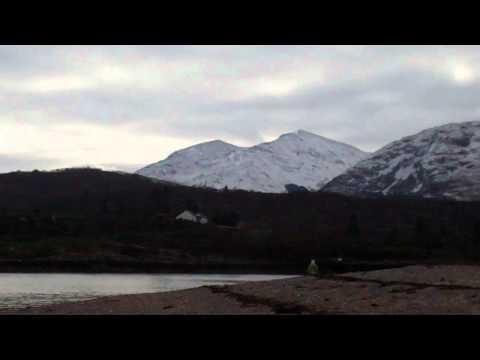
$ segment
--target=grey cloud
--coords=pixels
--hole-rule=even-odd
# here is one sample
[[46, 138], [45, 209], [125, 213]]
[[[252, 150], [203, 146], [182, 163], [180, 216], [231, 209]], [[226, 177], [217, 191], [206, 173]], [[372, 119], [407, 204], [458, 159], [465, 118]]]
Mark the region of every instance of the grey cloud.
[[370, 150], [378, 148], [388, 142], [425, 128], [450, 122], [475, 120], [480, 113], [480, 105], [478, 101], [480, 94], [480, 83], [476, 82], [466, 85], [456, 84], [449, 79], [425, 71], [411, 70], [379, 76], [370, 80], [351, 83], [336, 87], [314, 86], [285, 97], [264, 97], [247, 101], [227, 102], [220, 104], [211, 104], [203, 109], [207, 112], [241, 113], [251, 118], [267, 117], [275, 121], [276, 115], [280, 117], [289, 112], [291, 120], [299, 120], [302, 125], [320, 132], [331, 132], [339, 134], [340, 140], [347, 141]]
[[61, 54], [67, 49], [56, 46], [30, 46], [20, 45], [18, 46], [0, 46], [0, 74], [2, 78], [21, 80], [36, 75], [40, 75], [44, 76], [58, 73], [69, 68], [69, 64]]
[[[389, 142], [431, 126], [457, 121], [475, 120], [480, 114], [480, 83], [476, 81], [460, 85], [435, 69], [435, 63], [446, 59], [467, 61], [476, 74], [480, 76], [480, 47], [464, 46], [366, 46], [362, 47], [308, 46], [225, 46], [131, 46], [17, 47], [2, 46], [0, 50], [0, 75], [20, 82], [37, 75], [70, 73], [83, 64], [97, 64], [107, 59], [135, 65], [136, 61], [189, 61], [195, 64], [202, 64], [198, 71], [207, 79], [212, 77], [228, 85], [233, 82], [240, 85], [247, 80], [262, 76], [282, 76], [283, 72], [302, 71], [304, 66], [321, 68], [328, 81], [313, 78], [309, 83], [286, 95], [272, 96], [252, 96], [248, 99], [225, 101], [194, 87], [199, 84], [187, 76], [180, 80], [185, 87], [193, 87], [190, 93], [162, 86], [139, 88], [99, 84], [95, 88], [34, 94], [10, 89], [0, 90], [0, 116], [17, 111], [47, 111], [48, 116], [34, 120], [40, 126], [44, 123], [65, 123], [71, 119], [114, 127], [121, 124], [131, 124], [137, 131], [166, 136], [176, 136], [192, 139], [192, 143], [204, 139], [236, 139], [251, 143], [260, 142], [264, 133], [278, 133], [302, 128], [347, 142], [366, 150], [375, 150]], [[0, 171], [18, 164], [25, 166], [41, 166], [41, 160], [3, 159], [5, 166], [0, 164]], [[432, 60], [432, 66], [416, 67], [412, 60]]]

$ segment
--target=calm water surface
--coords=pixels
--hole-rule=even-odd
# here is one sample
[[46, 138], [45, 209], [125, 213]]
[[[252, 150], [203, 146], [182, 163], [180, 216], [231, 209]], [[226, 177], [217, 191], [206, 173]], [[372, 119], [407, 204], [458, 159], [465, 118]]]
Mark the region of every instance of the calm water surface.
[[52, 274], [0, 273], [0, 308], [20, 308], [28, 306], [35, 306], [67, 301], [86, 300], [102, 296], [128, 294], [171, 291], [198, 287], [206, 285], [221, 285], [232, 284], [245, 281], [260, 281], [287, 278], [292, 276], [280, 275], [262, 275], [249, 274], [245, 275], [227, 274], [81, 274], [59, 273]]

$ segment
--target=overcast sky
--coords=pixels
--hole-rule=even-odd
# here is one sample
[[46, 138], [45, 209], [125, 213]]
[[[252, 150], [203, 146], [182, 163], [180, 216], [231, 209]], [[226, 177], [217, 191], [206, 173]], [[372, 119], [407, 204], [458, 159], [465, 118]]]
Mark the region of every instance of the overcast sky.
[[164, 158], [173, 151], [199, 142], [218, 139], [244, 146], [272, 140], [283, 133], [302, 129], [356, 146], [362, 150], [374, 151], [392, 141], [430, 127], [452, 122], [480, 120], [480, 47], [474, 46], [0, 46], [0, 172], [79, 166], [87, 164], [130, 171]]

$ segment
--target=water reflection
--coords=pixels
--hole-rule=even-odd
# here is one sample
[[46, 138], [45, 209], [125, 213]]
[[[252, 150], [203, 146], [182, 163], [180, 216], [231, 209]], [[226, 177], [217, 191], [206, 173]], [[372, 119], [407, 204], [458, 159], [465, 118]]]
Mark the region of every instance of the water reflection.
[[187, 289], [207, 285], [213, 285], [232, 284], [245, 281], [260, 281], [286, 278], [290, 276], [255, 274], [242, 275], [230, 274], [69, 274], [65, 273], [51, 274], [24, 274], [6, 273], [0, 275], [0, 308], [17, 308], [68, 301], [86, 300], [101, 296], [169, 291]]

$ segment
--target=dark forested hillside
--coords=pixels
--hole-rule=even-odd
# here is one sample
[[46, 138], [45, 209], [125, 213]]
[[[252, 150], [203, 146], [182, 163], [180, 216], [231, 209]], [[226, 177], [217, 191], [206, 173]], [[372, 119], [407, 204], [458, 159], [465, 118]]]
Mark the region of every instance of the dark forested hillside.
[[[242, 191], [221, 191], [172, 185], [158, 182], [136, 175], [108, 172], [92, 169], [72, 169], [54, 172], [19, 172], [0, 175], [0, 259], [108, 257], [123, 260], [148, 260], [160, 262], [229, 261], [252, 262], [263, 261], [304, 263], [309, 258], [327, 258], [338, 255], [367, 260], [394, 259], [443, 258], [474, 259], [480, 256], [480, 203], [392, 198], [386, 199], [359, 199], [324, 193], [298, 192], [287, 194], [266, 194]], [[204, 213], [210, 220], [209, 224], [203, 225], [175, 221], [175, 216], [187, 209]]]

